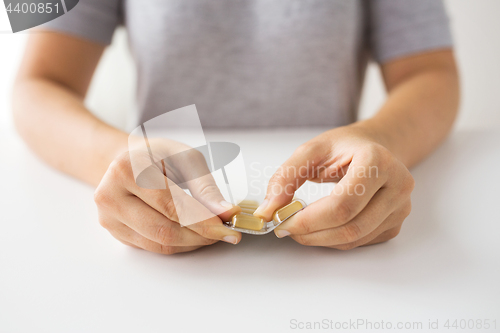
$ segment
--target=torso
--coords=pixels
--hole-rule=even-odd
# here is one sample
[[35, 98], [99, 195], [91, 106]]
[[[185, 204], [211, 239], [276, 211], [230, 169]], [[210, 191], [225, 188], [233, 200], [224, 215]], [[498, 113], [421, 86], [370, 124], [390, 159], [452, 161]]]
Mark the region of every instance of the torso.
[[124, 20], [129, 32], [130, 44], [137, 63], [139, 79], [139, 110], [137, 122], [143, 122], [165, 112], [196, 103], [203, 127], [276, 127], [299, 126], [339, 126], [352, 122], [357, 108], [367, 56], [365, 48], [363, 4], [362, 0], [187, 0], [124, 0]]

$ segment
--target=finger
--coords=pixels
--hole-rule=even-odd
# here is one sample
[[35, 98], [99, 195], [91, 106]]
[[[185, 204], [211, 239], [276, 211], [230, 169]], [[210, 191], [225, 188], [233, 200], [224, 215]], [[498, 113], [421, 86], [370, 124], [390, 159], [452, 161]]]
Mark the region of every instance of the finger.
[[168, 255], [187, 252], [190, 252], [198, 249], [203, 247], [205, 246], [165, 246], [150, 241], [145, 238], [142, 239], [146, 242], [144, 243], [139, 243], [144, 245], [141, 248], [150, 252], [151, 252]]
[[163, 254], [172, 254], [191, 251], [196, 250], [206, 245], [184, 246], [177, 246], [160, 244], [153, 241], [145, 237], [144, 237], [127, 226], [123, 224], [109, 230], [112, 236], [119, 240], [121, 242], [125, 244], [151, 252]]
[[[194, 198], [207, 207], [210, 211], [219, 216], [227, 222], [232, 216], [240, 211], [238, 207], [226, 201], [220, 191], [211, 173], [204, 155], [196, 149], [192, 148], [185, 150], [179, 154], [175, 154], [166, 158], [167, 163], [162, 162], [162, 167], [165, 171], [164, 173], [169, 179], [173, 179], [168, 174], [177, 174], [181, 183], [176, 183], [181, 187], [187, 187], [190, 191]], [[170, 173], [167, 173], [166, 169], [170, 170]]]
[[194, 198], [200, 202], [212, 212], [220, 217], [224, 221], [229, 221], [232, 216], [240, 212], [241, 208], [226, 201], [222, 194], [213, 177], [210, 173], [192, 180], [187, 183], [190, 191]]
[[190, 246], [177, 246], [163, 245], [152, 241], [136, 233], [135, 237], [131, 235], [124, 239], [121, 239], [114, 235], [115, 231], [112, 232], [110, 231], [111, 234], [121, 242], [127, 245], [137, 248], [145, 250], [156, 253], [169, 255], [172, 254], [192, 251], [200, 248], [206, 245]]
[[[137, 245], [130, 242], [132, 237], [142, 237], [137, 233], [127, 226], [115, 219], [113, 219], [113, 222], [107, 220], [106, 224], [110, 227], [106, 229], [114, 238], [123, 244], [134, 248], [143, 249]], [[128, 241], [124, 239], [128, 239]]]
[[202, 236], [209, 239], [222, 240], [229, 243], [236, 244], [241, 240], [241, 233], [229, 229], [223, 225], [222, 220], [211, 212], [207, 208], [194, 198], [188, 195], [176, 185], [169, 182], [169, 185], [172, 196], [172, 200], [175, 204], [179, 219], [180, 224], [192, 230]]
[[141, 248], [133, 244], [123, 240], [119, 239], [116, 240], [120, 241], [123, 244], [137, 249], [141, 249]]
[[192, 251], [197, 249], [204, 246], [203, 245], [195, 246], [173, 246], [160, 244], [150, 240], [144, 237], [127, 226], [115, 219], [110, 219], [106, 222], [111, 226], [108, 230], [112, 236], [124, 244], [129, 246], [146, 250], [152, 252], [163, 254], [171, 254], [183, 252]]
[[309, 178], [316, 178], [315, 176], [309, 177], [311, 172], [319, 162], [319, 156], [324, 156], [324, 152], [311, 146], [306, 144], [298, 148], [289, 159], [282, 164], [278, 170], [274, 173], [269, 182], [267, 189], [266, 198], [253, 214], [267, 221], [270, 221], [275, 210], [286, 205], [291, 201], [296, 190]]
[[[349, 165], [347, 172], [337, 184], [330, 196], [333, 200], [333, 205], [328, 202], [323, 201], [326, 207], [315, 207], [324, 210], [339, 210], [336, 214], [344, 224], [358, 214], [377, 191], [386, 181], [385, 173], [380, 176], [376, 167], [377, 157], [370, 151], [357, 153], [354, 157], [346, 156], [333, 157], [330, 167], [332, 170], [343, 169], [345, 165]], [[297, 188], [303, 184], [308, 178], [317, 180], [322, 169], [310, 166], [323, 163], [317, 156], [325, 158], [320, 151], [327, 145], [322, 144], [312, 152], [299, 150], [291, 159], [284, 164], [285, 167], [275, 174], [268, 188], [272, 192], [267, 194], [268, 202], [264, 201], [260, 208], [253, 214], [269, 219], [274, 211], [288, 202]], [[304, 166], [311, 171], [299, 172]], [[377, 172], [371, 172], [374, 167]], [[297, 172], [289, 172], [293, 169]], [[272, 193], [278, 193], [277, 197]], [[322, 211], [317, 214], [323, 215]]]
[[[125, 155], [118, 162], [117, 167], [108, 169], [115, 173], [105, 179], [114, 180], [102, 185], [102, 191], [96, 190], [98, 201], [107, 202], [117, 196], [109, 193], [134, 194], [148, 205], [172, 221], [188, 227], [204, 237], [216, 240], [221, 240], [235, 244], [241, 239], [241, 234], [223, 226], [222, 221], [198, 201], [186, 193], [177, 185], [168, 179], [158, 167], [146, 166], [144, 154], [130, 152], [130, 158]], [[123, 204], [119, 202], [112, 205], [120, 206]], [[137, 185], [138, 180], [141, 186]]]
[[[115, 229], [117, 225], [123, 225], [122, 223], [115, 219], [107, 219], [103, 222], [100, 216], [100, 223], [102, 226], [106, 225], [106, 228], [109, 228], [108, 231], [113, 237], [125, 245], [136, 248], [140, 248], [138, 246], [124, 240], [119, 234], [120, 233], [115, 232]], [[128, 232], [135, 232], [129, 228], [125, 226], [124, 227], [128, 229]]]
[[[277, 236], [281, 235], [283, 229], [293, 235], [298, 235], [302, 242], [322, 246], [350, 243], [364, 237], [374, 231], [381, 223], [385, 221], [390, 214], [396, 210], [399, 204], [395, 199], [388, 194], [389, 189], [381, 189], [373, 198], [363, 211], [347, 223], [339, 226], [334, 226], [330, 228], [316, 229], [317, 225], [307, 216], [307, 211], [301, 211], [287, 221], [275, 232]], [[319, 222], [320, 227], [328, 224]]]
[[145, 241], [138, 244], [142, 244], [141, 248], [150, 252], [151, 252], [168, 255], [187, 252], [190, 252], [198, 249], [203, 247], [205, 246], [165, 246], [150, 241], [145, 238], [141, 238]]
[[368, 242], [357, 246], [367, 246], [385, 242], [396, 237], [400, 232], [402, 226], [398, 226], [391, 229], [387, 230]]
[[179, 223], [172, 221], [154, 209], [149, 206], [136, 196], [128, 195], [120, 198], [120, 205], [114, 205], [117, 219], [127, 226], [141, 235], [159, 244], [166, 246], [191, 246], [208, 245], [213, 244], [215, 240], [203, 237], [189, 229], [181, 227]]
[[353, 243], [345, 244], [330, 246], [329, 247], [344, 251], [359, 247], [371, 245], [387, 241], [397, 236], [401, 228], [400, 224], [399, 226], [381, 232], [378, 230], [374, 231], [373, 233], [358, 241]]
[[[274, 230], [277, 235], [294, 234], [306, 234], [341, 226], [346, 224], [362, 212], [371, 200], [380, 206], [372, 206], [369, 211], [386, 211], [396, 204], [390, 202], [395, 195], [395, 191], [388, 188], [380, 188], [382, 181], [375, 178], [357, 178], [351, 170], [335, 187], [332, 193], [327, 197], [322, 198], [308, 206]], [[349, 186], [350, 182], [355, 182], [362, 185], [362, 191], [357, 191], [353, 189], [357, 186]]]
[[204, 237], [215, 240], [222, 240], [236, 245], [241, 240], [241, 234], [226, 227], [222, 223], [221, 219], [215, 215], [207, 208], [197, 200], [186, 193], [176, 184], [163, 175], [160, 170], [154, 168], [149, 170], [152, 174], [151, 177], [161, 177], [157, 174], [160, 173], [165, 183], [165, 188], [161, 189], [149, 189], [138, 186], [135, 182], [127, 184], [127, 190], [134, 194], [147, 204], [172, 221], [177, 222]]
[[347, 160], [343, 163], [348, 163], [344, 165], [339, 163], [326, 169], [320, 167], [318, 171], [315, 172], [315, 178], [311, 178], [307, 181], [318, 183], [338, 183], [347, 173], [349, 166], [350, 160]]
[[[339, 237], [337, 232], [333, 232], [333, 234], [326, 234], [331, 230], [321, 231], [322, 235], [318, 235], [314, 238], [304, 238], [304, 235], [298, 235], [291, 237], [299, 243], [304, 245], [323, 246], [346, 250], [350, 249], [370, 243], [376, 239], [378, 240], [385, 239], [384, 237], [391, 235], [395, 237], [394, 231], [399, 230], [404, 220], [408, 214], [408, 210], [405, 205], [405, 208], [402, 208], [392, 213], [370, 233], [358, 238], [349, 234], [349, 236], [343, 235]], [[317, 244], [316, 241], [323, 238], [323, 235], [325, 238], [332, 237], [332, 241], [326, 240], [320, 240]], [[340, 229], [344, 227], [342, 227], [334, 229]], [[393, 230], [390, 232], [386, 231]]]

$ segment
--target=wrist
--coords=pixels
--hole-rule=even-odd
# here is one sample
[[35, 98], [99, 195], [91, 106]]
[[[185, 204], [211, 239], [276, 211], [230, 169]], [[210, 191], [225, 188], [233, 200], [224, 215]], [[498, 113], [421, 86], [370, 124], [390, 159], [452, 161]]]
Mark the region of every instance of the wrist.
[[407, 161], [408, 157], [405, 155], [406, 149], [401, 145], [405, 143], [400, 139], [398, 140], [394, 132], [387, 124], [383, 122], [379, 122], [377, 118], [372, 118], [366, 120], [360, 121], [350, 125], [358, 131], [360, 131], [364, 137], [384, 147], [390, 151], [395, 157], [407, 165]]
[[100, 124], [95, 129], [92, 138], [91, 148], [94, 152], [93, 153], [94, 159], [92, 163], [93, 169], [92, 182], [95, 186], [98, 184], [110, 165], [119, 155], [128, 150], [128, 135], [125, 133], [106, 124]]
[[364, 137], [369, 140], [379, 144], [390, 150], [391, 148], [390, 140], [388, 136], [386, 131], [380, 128], [376, 122], [372, 119], [365, 120], [361, 120], [348, 126], [361, 134]]
[[398, 132], [393, 125], [392, 128], [387, 119], [379, 119], [375, 117], [352, 124], [353, 127], [362, 132], [364, 136], [388, 149], [395, 157], [407, 166], [412, 165], [412, 156], [409, 152], [405, 143], [409, 138], [405, 136], [405, 133]]

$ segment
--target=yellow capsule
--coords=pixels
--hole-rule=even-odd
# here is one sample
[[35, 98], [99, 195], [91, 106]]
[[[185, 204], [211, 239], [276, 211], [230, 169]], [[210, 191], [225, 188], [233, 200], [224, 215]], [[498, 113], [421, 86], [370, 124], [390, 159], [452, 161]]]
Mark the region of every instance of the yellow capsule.
[[304, 203], [302, 201], [296, 200], [289, 204], [279, 209], [273, 214], [274, 220], [274, 221], [279, 222], [281, 222], [285, 220], [305, 207]]
[[264, 226], [264, 220], [250, 214], [242, 213], [241, 213], [234, 215], [232, 218], [232, 224], [231, 226], [233, 227], [250, 230], [260, 231]]
[[257, 201], [249, 200], [243, 200], [243, 201], [238, 204], [238, 205], [243, 213], [252, 214], [254, 213], [258, 206], [259, 205]]
[[251, 208], [243, 207], [239, 207], [241, 208], [241, 212], [253, 215], [254, 211], [255, 213], [256, 208]]
[[260, 204], [256, 201], [252, 200], [243, 200], [237, 205], [241, 207], [254, 208], [256, 209], [259, 205]]

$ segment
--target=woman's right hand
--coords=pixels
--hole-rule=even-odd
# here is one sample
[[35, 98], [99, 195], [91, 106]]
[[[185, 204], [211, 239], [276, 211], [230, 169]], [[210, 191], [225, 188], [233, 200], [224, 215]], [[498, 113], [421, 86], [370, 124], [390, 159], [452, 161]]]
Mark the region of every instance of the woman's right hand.
[[[206, 175], [191, 183], [189, 189], [193, 197], [178, 188], [148, 189], [137, 186], [132, 169], [131, 153], [127, 152], [117, 157], [110, 165], [96, 190], [94, 198], [97, 205], [100, 224], [105, 228], [117, 239], [127, 245], [158, 253], [169, 254], [191, 251], [207, 245], [211, 245], [221, 240], [229, 243], [236, 244], [241, 240], [241, 234], [223, 226], [221, 219], [228, 220], [231, 216], [239, 211], [238, 207], [225, 202], [211, 174]], [[183, 227], [179, 222], [179, 216], [185, 214], [209, 217], [202, 221]], [[162, 175], [166, 184], [173, 184], [170, 179]]]

